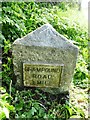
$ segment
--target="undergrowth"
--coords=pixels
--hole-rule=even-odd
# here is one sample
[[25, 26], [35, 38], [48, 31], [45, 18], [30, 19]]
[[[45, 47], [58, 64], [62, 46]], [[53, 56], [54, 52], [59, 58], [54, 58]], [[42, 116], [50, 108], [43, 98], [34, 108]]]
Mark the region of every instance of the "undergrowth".
[[[80, 116], [84, 118], [84, 113], [78, 108], [74, 108], [74, 106], [70, 106], [68, 102], [63, 104], [62, 105], [60, 100], [59, 103], [57, 97], [54, 98], [54, 101], [52, 101], [52, 97], [50, 96], [49, 95], [49, 99], [46, 94], [44, 94], [37, 89], [34, 92], [25, 90], [23, 91], [17, 91], [15, 87], [14, 86], [16, 80], [13, 72], [12, 55], [12, 43], [18, 38], [20, 38], [31, 32], [42, 25], [46, 23], [50, 23], [58, 32], [73, 42], [73, 44], [77, 45], [79, 49], [79, 52], [78, 59], [74, 75], [73, 80], [74, 85], [79, 87], [83, 89], [87, 88], [89, 75], [88, 74], [88, 68], [89, 70], [88, 63], [88, 47], [87, 49], [88, 41], [88, 37], [87, 28], [83, 27], [82, 28], [78, 22], [78, 21], [71, 19], [71, 15], [69, 13], [70, 9], [70, 5], [62, 2], [62, 4], [57, 4], [45, 3], [25, 2], [3, 2], [2, 5], [2, 15], [0, 18], [0, 20], [2, 24], [2, 32], [0, 32], [0, 36], [1, 40], [0, 45], [2, 46], [3, 52], [3, 70], [2, 74], [3, 80], [2, 79], [3, 87], [5, 87], [7, 91], [7, 92], [11, 92], [9, 88], [12, 81], [12, 87], [11, 91], [12, 93], [13, 99], [11, 102], [14, 107], [10, 110], [12, 111], [15, 106], [15, 110], [14, 114], [11, 114], [11, 119], [13, 115], [16, 118], [37, 118], [35, 119], [44, 118], [56, 118], [67, 119], [76, 114], [77, 114], [76, 111], [80, 111]], [[8, 118], [8, 114], [7, 116], [3, 110], [4, 119], [6, 115]], [[0, 110], [4, 109], [3, 108], [1, 104], [0, 105]], [[5, 109], [7, 112], [8, 110], [7, 105]], [[65, 12], [68, 11], [68, 14]], [[78, 12], [76, 9], [76, 13]]]

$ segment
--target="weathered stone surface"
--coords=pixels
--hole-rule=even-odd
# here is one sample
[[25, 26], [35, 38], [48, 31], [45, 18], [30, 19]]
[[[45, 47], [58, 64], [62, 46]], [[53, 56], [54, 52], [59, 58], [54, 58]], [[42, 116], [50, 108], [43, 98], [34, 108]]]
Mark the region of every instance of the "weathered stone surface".
[[72, 79], [74, 71], [75, 65], [76, 67], [76, 63], [78, 52], [78, 48], [70, 42], [66, 38], [61, 35], [49, 24], [46, 24], [41, 27], [25, 36], [25, 37], [17, 39], [13, 44], [13, 56], [14, 72], [17, 78], [17, 80], [16, 85], [20, 86], [24, 86], [23, 73], [23, 64], [26, 63], [32, 64], [32, 63], [44, 65], [45, 64], [54, 64], [52, 65], [59, 64], [63, 64], [63, 68], [62, 72], [61, 77], [59, 88], [53, 86], [53, 88], [50, 87], [46, 88], [48, 87], [40, 88], [43, 90], [47, 92], [54, 93], [52, 94], [57, 94], [63, 92], [65, 92], [69, 90], [70, 83]]

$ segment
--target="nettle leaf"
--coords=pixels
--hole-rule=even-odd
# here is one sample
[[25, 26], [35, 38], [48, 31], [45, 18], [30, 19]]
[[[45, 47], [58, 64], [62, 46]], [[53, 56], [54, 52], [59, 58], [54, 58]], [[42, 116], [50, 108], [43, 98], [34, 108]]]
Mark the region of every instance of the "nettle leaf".
[[13, 105], [9, 105], [7, 102], [5, 105], [8, 109], [8, 110], [12, 111], [16, 110], [15, 109]]
[[77, 118], [77, 119], [82, 117], [78, 116], [80, 115], [74, 115], [69, 118], [75, 118], [73, 119]]
[[3, 94], [1, 98], [4, 100], [8, 99], [6, 98], [11, 98], [11, 97], [8, 93], [4, 93], [6, 94]]
[[17, 24], [14, 25], [20, 30], [20, 26]]
[[4, 43], [3, 42], [2, 40], [6, 40], [5, 39], [4, 35], [0, 32], [0, 40], [1, 38], [0, 43]]
[[72, 108], [71, 108], [67, 105], [65, 105], [65, 106], [69, 112], [70, 115], [72, 115]]
[[24, 109], [23, 108], [23, 104], [21, 103], [17, 104], [16, 103], [15, 107], [17, 111]]
[[9, 118], [9, 110], [5, 107], [4, 106], [3, 110], [6, 117], [7, 118]]
[[45, 113], [44, 109], [40, 108], [39, 111], [39, 116], [41, 117], [45, 115]]
[[37, 111], [33, 106], [31, 110], [32, 115], [35, 115], [33, 114], [37, 112]]
[[7, 14], [7, 12], [10, 13], [11, 13], [12, 9], [11, 11], [11, 7], [7, 6], [8, 7], [3, 7], [3, 12], [4, 10]]
[[0, 87], [0, 93], [5, 93], [6, 91], [7, 90], [2, 87]]
[[5, 113], [4, 113], [2, 108], [0, 106], [0, 118], [1, 120], [5, 118], [6, 118], [5, 115]]

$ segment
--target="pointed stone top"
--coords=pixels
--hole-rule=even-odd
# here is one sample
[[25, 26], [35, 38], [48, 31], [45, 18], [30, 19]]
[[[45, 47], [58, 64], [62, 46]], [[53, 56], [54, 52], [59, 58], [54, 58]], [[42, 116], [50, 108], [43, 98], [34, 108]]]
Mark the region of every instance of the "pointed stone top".
[[68, 38], [66, 38], [60, 34], [49, 24], [45, 24], [43, 25], [27, 35], [22, 38], [17, 39], [13, 44], [20, 44], [26, 46], [41, 46], [54, 47], [59, 48], [64, 46], [64, 47], [69, 45], [70, 46], [76, 49], [77, 47], [74, 45], [68, 40], [66, 39]]

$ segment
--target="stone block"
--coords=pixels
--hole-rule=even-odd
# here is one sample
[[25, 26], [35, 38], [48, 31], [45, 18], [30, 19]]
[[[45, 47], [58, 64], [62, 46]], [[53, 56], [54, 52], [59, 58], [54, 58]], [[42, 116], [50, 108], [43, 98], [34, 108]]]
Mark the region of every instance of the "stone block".
[[[14, 42], [12, 46], [13, 48], [12, 55], [13, 53], [13, 59], [14, 71], [17, 81], [16, 80], [16, 85], [20, 87], [21, 86], [28, 86], [41, 87], [39, 88], [45, 91], [54, 94], [58, 94], [60, 93], [69, 91], [69, 87], [72, 80], [74, 71], [76, 64], [78, 53], [78, 48], [73, 43], [68, 40], [63, 36], [56, 31], [50, 24], [45, 24], [39, 28], [23, 37], [24, 38], [19, 38], [16, 40]], [[56, 70], [57, 72], [54, 71]]]

